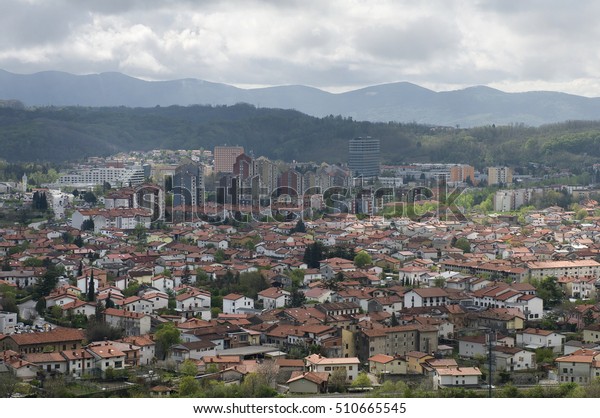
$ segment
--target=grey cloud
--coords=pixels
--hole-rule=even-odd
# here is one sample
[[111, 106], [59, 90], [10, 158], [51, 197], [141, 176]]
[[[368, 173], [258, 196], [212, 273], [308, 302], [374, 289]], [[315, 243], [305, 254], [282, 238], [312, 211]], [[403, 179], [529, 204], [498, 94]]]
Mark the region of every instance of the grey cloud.
[[385, 26], [362, 29], [355, 37], [354, 41], [359, 50], [376, 57], [387, 60], [414, 61], [423, 61], [433, 58], [438, 55], [448, 56], [458, 49], [461, 37], [458, 28], [450, 22], [436, 18], [425, 18], [411, 23], [408, 27]]

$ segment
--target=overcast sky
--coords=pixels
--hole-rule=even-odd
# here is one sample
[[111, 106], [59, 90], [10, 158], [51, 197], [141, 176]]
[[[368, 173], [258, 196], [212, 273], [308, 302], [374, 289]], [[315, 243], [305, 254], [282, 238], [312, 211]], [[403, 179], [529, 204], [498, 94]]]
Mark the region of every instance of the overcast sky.
[[118, 0], [0, 0], [0, 69], [25, 74], [48, 70], [57, 70], [80, 74], [114, 71], [149, 80], [195, 78], [243, 87], [300, 84], [337, 92], [383, 83], [409, 81], [437, 91], [484, 85], [507, 91], [554, 90], [595, 97], [600, 96], [600, 1], [518, 0], [389, 0]]

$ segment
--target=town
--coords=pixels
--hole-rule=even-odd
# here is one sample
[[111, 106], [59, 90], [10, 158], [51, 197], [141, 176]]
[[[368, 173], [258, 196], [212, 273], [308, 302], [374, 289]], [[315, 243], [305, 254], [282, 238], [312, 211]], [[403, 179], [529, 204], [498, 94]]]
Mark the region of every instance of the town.
[[257, 397], [339, 393], [361, 396], [517, 396], [595, 396], [600, 387], [600, 204], [600, 163], [586, 169], [584, 180], [574, 184], [571, 174], [534, 164], [527, 173], [507, 166], [486, 167], [484, 171], [465, 164], [435, 164], [381, 165], [379, 140], [369, 137], [349, 139], [347, 165], [272, 161], [236, 146], [221, 145], [211, 150], [157, 150], [91, 158], [50, 177], [0, 182], [0, 259], [0, 397], [122, 396], [127, 397]]

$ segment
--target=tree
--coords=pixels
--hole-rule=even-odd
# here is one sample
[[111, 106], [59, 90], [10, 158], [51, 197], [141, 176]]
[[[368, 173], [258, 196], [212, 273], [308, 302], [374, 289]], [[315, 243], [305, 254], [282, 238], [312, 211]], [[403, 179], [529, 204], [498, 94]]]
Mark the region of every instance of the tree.
[[9, 398], [15, 393], [18, 386], [21, 380], [19, 379], [11, 373], [4, 373], [0, 373], [0, 398]]
[[328, 387], [330, 392], [345, 392], [346, 388], [346, 382], [347, 376], [346, 369], [342, 367], [336, 369], [331, 373], [329, 378]]
[[180, 336], [180, 331], [173, 323], [169, 322], [160, 326], [155, 334], [155, 342], [156, 342], [158, 351], [162, 354], [162, 360], [166, 359], [169, 350], [171, 346], [177, 344], [181, 341]]
[[360, 251], [354, 258], [354, 263], [357, 268], [364, 268], [364, 267], [372, 264], [372, 259], [370, 255], [366, 252], [364, 251]]
[[110, 340], [116, 340], [122, 338], [122, 330], [111, 326], [107, 324], [102, 321], [102, 314], [97, 314], [88, 323], [88, 325], [85, 330], [86, 339], [91, 342], [97, 341]]
[[306, 227], [302, 219], [299, 219], [294, 227], [290, 230], [290, 234], [297, 233], [297, 232], [301, 233], [305, 233], [306, 231]]
[[457, 239], [453, 246], [460, 249], [465, 253], [470, 253], [471, 251], [471, 247], [470, 243], [466, 238], [462, 237], [458, 239]]
[[92, 267], [88, 284], [87, 299], [90, 303], [91, 302], [95, 301], [95, 285], [94, 278], [93, 269]]
[[586, 327], [593, 324], [595, 321], [595, 320], [592, 309], [587, 309], [583, 316], [584, 327], [585, 325]]
[[94, 231], [95, 229], [95, 225], [93, 219], [86, 219], [82, 222], [81, 229], [83, 231]]
[[532, 280], [532, 285], [536, 288], [536, 292], [538, 296], [542, 299], [544, 303], [544, 307], [553, 307], [561, 304], [563, 297], [563, 293], [557, 281], [557, 277], [545, 277], [540, 281]]
[[84, 243], [82, 238], [81, 235], [76, 235], [78, 236], [74, 238], [73, 243], [75, 245], [80, 248], [83, 247]]
[[214, 255], [214, 259], [216, 263], [220, 263], [224, 261], [225, 259], [225, 253], [222, 249], [218, 249], [215, 253]]
[[95, 204], [97, 202], [97, 198], [95, 194], [91, 191], [86, 191], [83, 196], [84, 201], [91, 204]]
[[319, 262], [324, 259], [324, 247], [322, 243], [316, 241], [306, 247], [303, 259], [303, 262], [307, 264], [308, 268], [319, 268], [320, 264]]
[[185, 376], [180, 379], [179, 388], [179, 397], [189, 397], [196, 396], [200, 389], [200, 385], [198, 381], [192, 376]]
[[354, 388], [360, 388], [371, 387], [372, 385], [371, 381], [368, 376], [365, 372], [360, 372], [362, 373], [359, 373], [356, 379], [352, 382], [351, 386]]
[[179, 369], [180, 374], [187, 376], [196, 376], [198, 373], [198, 367], [194, 361], [190, 359], [186, 359], [180, 364]]
[[441, 277], [436, 277], [434, 280], [434, 287], [443, 288], [445, 287], [445, 284], [446, 282], [444, 278], [440, 276]]
[[306, 297], [304, 293], [300, 291], [297, 287], [293, 287], [290, 294], [290, 307], [299, 307], [303, 305], [306, 301]]

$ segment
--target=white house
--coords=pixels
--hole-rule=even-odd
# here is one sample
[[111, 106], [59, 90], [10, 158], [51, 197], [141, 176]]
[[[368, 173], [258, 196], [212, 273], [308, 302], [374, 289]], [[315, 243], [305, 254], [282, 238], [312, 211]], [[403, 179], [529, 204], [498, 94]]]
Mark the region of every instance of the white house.
[[360, 362], [357, 357], [339, 358], [327, 358], [317, 354], [313, 354], [305, 357], [305, 363], [308, 371], [317, 372], [326, 372], [330, 374], [336, 370], [342, 368], [346, 370], [346, 380], [349, 384], [358, 377]]
[[11, 334], [15, 332], [15, 327], [17, 323], [17, 314], [12, 312], [8, 312], [0, 311], [0, 334], [4, 334], [6, 335]]
[[152, 287], [153, 287], [163, 292], [167, 292], [167, 290], [173, 290], [175, 287], [175, 281], [172, 277], [168, 277], [163, 275], [160, 275], [156, 276], [151, 279]]
[[137, 336], [147, 334], [150, 332], [151, 324], [151, 316], [141, 313], [128, 311], [112, 308], [107, 308], [103, 313], [106, 323], [122, 330], [125, 336]]
[[495, 360], [496, 370], [514, 371], [536, 369], [535, 353], [519, 348], [513, 347], [495, 346], [493, 349], [493, 356]]
[[107, 369], [111, 368], [114, 370], [121, 370], [125, 368], [125, 363], [126, 355], [112, 344], [112, 341], [104, 341], [90, 344], [86, 348], [93, 357], [94, 368], [99, 371], [104, 375]]
[[239, 308], [254, 309], [254, 300], [245, 296], [238, 294], [231, 293], [223, 297], [223, 307], [222, 312], [226, 314], [235, 314], [240, 313]]
[[447, 304], [448, 298], [448, 294], [443, 288], [432, 287], [434, 288], [418, 288], [410, 290], [404, 294], [404, 308], [422, 307], [442, 306]]
[[478, 385], [482, 374], [479, 368], [475, 367], [443, 367], [434, 369], [433, 382], [434, 388], [438, 389], [442, 387], [473, 387]]
[[209, 292], [200, 289], [188, 288], [186, 291], [176, 296], [175, 299], [177, 303], [176, 307], [177, 311], [186, 315], [187, 317], [200, 315], [204, 319], [210, 319], [210, 314], [211, 296]]
[[258, 300], [263, 302], [263, 307], [266, 309], [273, 309], [285, 307], [287, 305], [288, 305], [291, 299], [291, 295], [289, 291], [284, 290], [280, 288], [272, 287], [258, 292]]
[[553, 352], [558, 353], [563, 353], [563, 348], [566, 338], [564, 335], [553, 331], [530, 328], [524, 330], [516, 335], [516, 342], [518, 346], [532, 349], [543, 348], [552, 348]]

